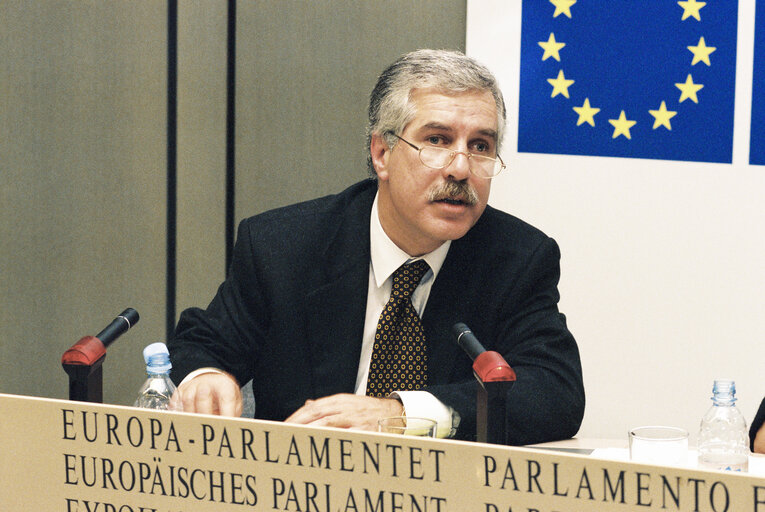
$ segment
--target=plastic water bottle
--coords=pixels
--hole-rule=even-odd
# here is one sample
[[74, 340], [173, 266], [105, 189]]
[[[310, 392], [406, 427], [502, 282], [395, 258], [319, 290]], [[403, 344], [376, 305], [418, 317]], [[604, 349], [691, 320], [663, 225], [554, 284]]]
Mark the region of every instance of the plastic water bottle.
[[139, 391], [139, 395], [134, 404], [137, 407], [160, 410], [180, 410], [180, 401], [177, 407], [172, 404], [170, 400], [176, 388], [169, 376], [171, 367], [168, 350], [164, 343], [154, 343], [144, 348], [143, 355], [146, 365], [147, 379]]
[[703, 417], [700, 426], [698, 445], [698, 464], [700, 468], [744, 472], [748, 471], [749, 440], [746, 422], [741, 412], [735, 405], [735, 384], [733, 380], [725, 379], [719, 379], [714, 381], [712, 405]]

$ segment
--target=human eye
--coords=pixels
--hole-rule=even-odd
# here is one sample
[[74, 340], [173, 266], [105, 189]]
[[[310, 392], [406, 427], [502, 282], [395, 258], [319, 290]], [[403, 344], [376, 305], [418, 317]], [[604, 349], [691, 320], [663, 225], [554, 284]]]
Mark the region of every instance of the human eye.
[[446, 138], [441, 135], [430, 135], [425, 138], [425, 140], [429, 145], [434, 146], [443, 146], [447, 144]]
[[491, 156], [493, 153], [493, 148], [491, 144], [485, 141], [480, 140], [474, 141], [471, 145], [470, 151], [475, 154], [485, 156]]

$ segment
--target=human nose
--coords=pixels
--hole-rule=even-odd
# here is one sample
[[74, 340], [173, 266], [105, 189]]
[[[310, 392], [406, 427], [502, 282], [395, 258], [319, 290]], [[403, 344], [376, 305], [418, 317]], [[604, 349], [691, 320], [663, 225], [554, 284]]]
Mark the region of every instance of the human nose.
[[444, 169], [444, 173], [448, 176], [457, 181], [463, 181], [470, 175], [470, 155], [468, 152], [458, 151], [453, 151], [451, 162]]

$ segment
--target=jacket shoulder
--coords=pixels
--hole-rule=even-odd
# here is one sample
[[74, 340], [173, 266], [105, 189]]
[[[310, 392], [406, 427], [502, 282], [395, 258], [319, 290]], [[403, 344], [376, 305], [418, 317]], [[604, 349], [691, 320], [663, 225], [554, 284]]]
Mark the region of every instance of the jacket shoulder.
[[488, 205], [482, 216], [466, 237], [479, 244], [490, 247], [518, 250], [533, 251], [541, 245], [547, 243], [555, 243], [544, 232], [519, 218]]
[[294, 265], [312, 264], [311, 259], [331, 251], [347, 252], [351, 250], [347, 245], [351, 239], [357, 244], [359, 239], [368, 238], [370, 213], [376, 190], [376, 181], [366, 180], [354, 185], [339, 193], [275, 209], [247, 218], [240, 223], [237, 238], [237, 245], [243, 243], [262, 256], [279, 258], [287, 260]]
[[240, 224], [240, 235], [243, 228], [253, 233], [261, 233], [266, 236], [273, 231], [280, 233], [289, 232], [293, 233], [322, 231], [327, 228], [332, 228], [333, 222], [340, 218], [346, 216], [349, 211], [357, 211], [362, 212], [371, 206], [376, 190], [376, 182], [369, 180], [364, 180], [353, 185], [341, 192], [273, 209], [244, 219]]

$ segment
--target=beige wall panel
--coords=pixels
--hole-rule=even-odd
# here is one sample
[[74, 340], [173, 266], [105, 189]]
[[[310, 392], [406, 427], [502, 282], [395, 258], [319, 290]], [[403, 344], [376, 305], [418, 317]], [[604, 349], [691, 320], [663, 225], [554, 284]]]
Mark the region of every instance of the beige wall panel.
[[225, 276], [225, 241], [226, 115], [227, 3], [216, 0], [200, 2], [181, 2], [178, 9], [178, 74], [177, 173], [178, 210], [177, 233], [177, 313], [190, 306], [206, 306]]
[[237, 31], [237, 78], [236, 215], [238, 219], [278, 206], [338, 191], [367, 176], [365, 145], [366, 107], [369, 95], [380, 71], [402, 53], [422, 47], [433, 47], [465, 50], [465, 1], [402, 0], [383, 2], [325, 0], [309, 1], [272, 1], [238, 2]]
[[138, 326], [111, 347], [105, 363], [105, 402], [117, 403], [130, 402], [144, 377], [139, 354], [143, 345], [162, 338], [164, 322], [166, 115], [166, 1], [45, 1], [5, 0], [0, 3], [0, 360], [4, 361], [0, 377], [0, 392], [56, 397], [68, 397], [68, 380], [59, 362], [63, 351], [85, 334], [95, 334], [127, 306], [136, 307], [142, 318]]
[[[59, 362], [63, 351], [85, 334], [95, 334], [126, 306], [135, 307], [142, 316], [139, 325], [110, 348], [105, 367], [104, 400], [116, 404], [130, 403], [144, 376], [139, 353], [144, 345], [164, 338], [165, 276], [167, 9], [166, 1], [11, 1], [0, 2], [0, 358], [7, 362], [0, 374], [0, 392], [66, 398], [69, 384]], [[400, 53], [419, 47], [464, 48], [465, 2], [286, 2], [264, 1], [237, 3], [237, 218], [283, 204], [336, 191], [366, 175], [364, 146], [365, 106], [377, 73]], [[193, 2], [179, 5], [178, 168], [178, 311], [190, 305], [206, 305], [223, 276], [225, 161], [225, 6], [223, 2]]]

